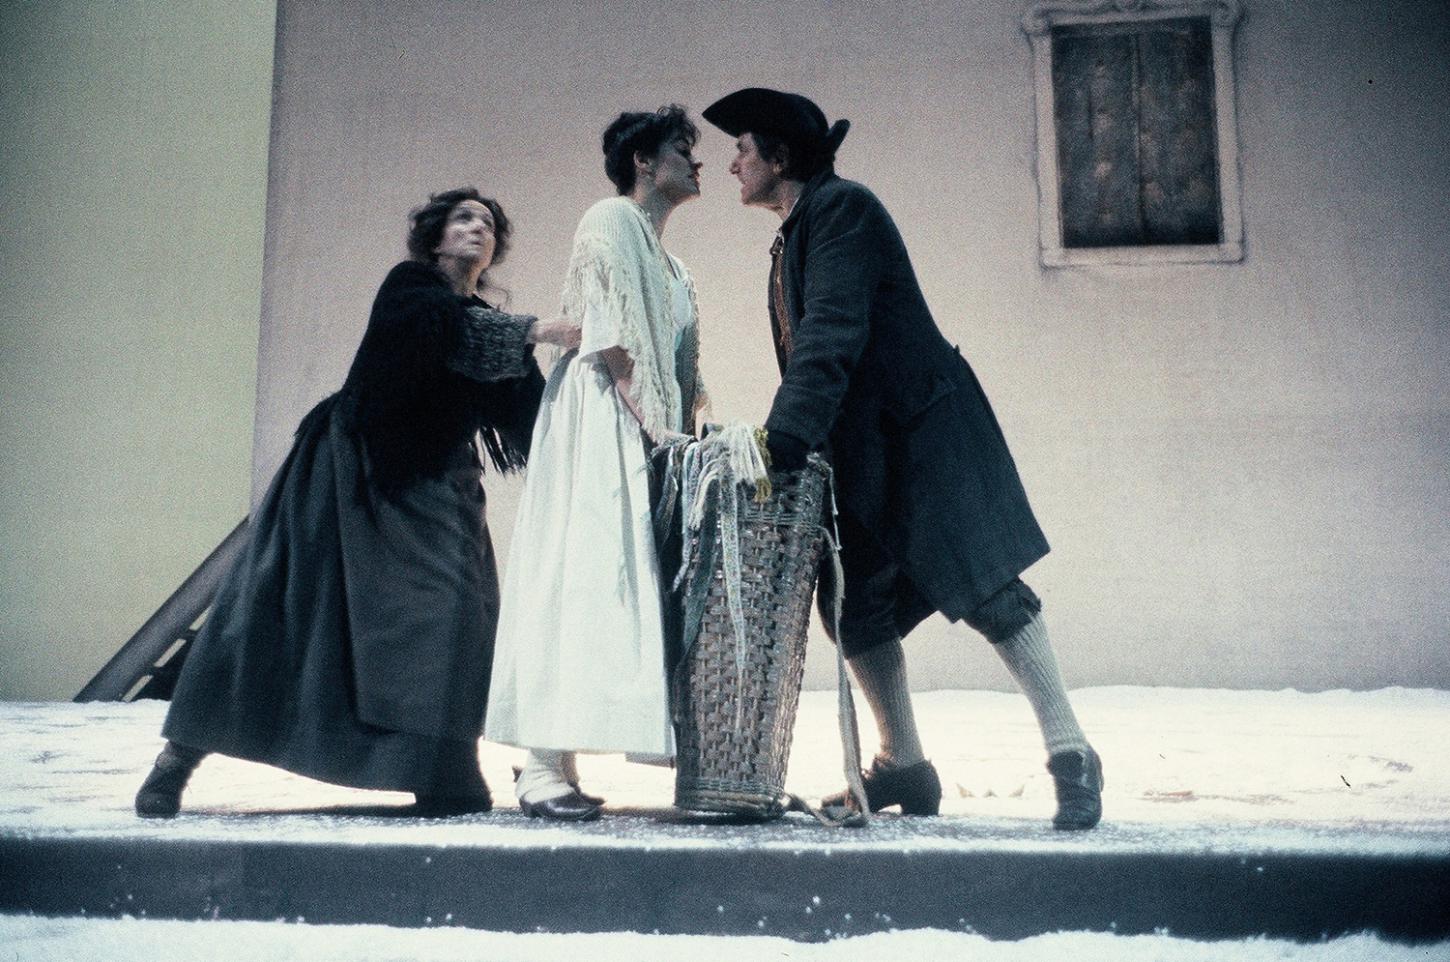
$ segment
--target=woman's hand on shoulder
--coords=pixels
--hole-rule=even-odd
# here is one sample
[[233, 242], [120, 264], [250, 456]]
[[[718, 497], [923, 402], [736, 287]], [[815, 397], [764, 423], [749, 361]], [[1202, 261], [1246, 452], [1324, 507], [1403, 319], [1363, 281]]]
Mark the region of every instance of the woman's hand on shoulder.
[[564, 318], [537, 321], [531, 326], [528, 337], [529, 343], [551, 344], [562, 348], [567, 351], [578, 348], [581, 342], [582, 327]]

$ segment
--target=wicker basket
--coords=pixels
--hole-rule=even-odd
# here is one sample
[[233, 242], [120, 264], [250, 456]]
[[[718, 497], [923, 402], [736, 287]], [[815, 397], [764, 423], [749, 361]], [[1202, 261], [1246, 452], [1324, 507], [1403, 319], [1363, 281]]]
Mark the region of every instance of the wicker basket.
[[[745, 645], [741, 649], [730, 613], [721, 550], [707, 553], [712, 570], [698, 574], [710, 579], [699, 626], [674, 675], [674, 710], [677, 744], [675, 805], [681, 809], [768, 818], [778, 817], [787, 808], [784, 785], [804, 665], [811, 601], [825, 539], [821, 523], [829, 469], [815, 458], [802, 472], [771, 474], [772, 494], [763, 505], [744, 497], [739, 517], [741, 586], [739, 595], [743, 603]], [[718, 542], [720, 511], [709, 521]]]

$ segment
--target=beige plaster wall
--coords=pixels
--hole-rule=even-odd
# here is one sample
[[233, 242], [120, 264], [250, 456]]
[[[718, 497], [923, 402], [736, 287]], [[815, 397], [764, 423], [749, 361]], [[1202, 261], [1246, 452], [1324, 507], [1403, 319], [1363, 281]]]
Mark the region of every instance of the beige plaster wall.
[[[474, 182], [502, 198], [519, 227], [514, 255], [501, 272], [519, 310], [552, 309], [577, 215], [606, 191], [596, 138], [614, 112], [678, 100], [697, 110], [722, 92], [753, 83], [800, 90], [854, 123], [838, 168], [875, 188], [898, 219], [939, 322], [972, 362], [995, 405], [1055, 552], [1027, 574], [1042, 596], [1070, 685], [1128, 683], [1320, 688], [1450, 684], [1450, 607], [1444, 587], [1450, 559], [1449, 260], [1441, 235], [1450, 210], [1441, 91], [1450, 79], [1450, 17], [1434, 3], [1252, 0], [1236, 42], [1247, 255], [1242, 265], [1044, 270], [1037, 264], [1031, 52], [1017, 25], [1025, 3], [625, 3], [586, 13], [563, 3], [331, 2], [281, 3], [259, 354], [254, 353], [272, 5], [104, 8], [90, 4], [7, 5], [3, 41], [3, 286], [0, 697], [68, 697], [246, 510], [248, 418], [255, 412], [255, 494], [280, 460], [298, 416], [342, 379], [380, 276], [401, 254], [405, 212], [429, 189]], [[764, 330], [764, 277], [772, 217], [737, 205], [726, 137], [706, 131], [705, 196], [671, 221], [665, 242], [693, 268], [702, 291], [705, 364], [721, 417], [763, 418], [776, 380]], [[989, 650], [965, 628], [932, 621], [908, 643], [916, 686], [1011, 686]], [[494, 533], [506, 558], [515, 485], [490, 485]], [[828, 685], [833, 667], [817, 644], [807, 683]], [[207, 196], [207, 206], [172, 206], [176, 187]]]
[[102, 3], [55, 0], [30, 3], [0, 2], [0, 273], [0, 699], [65, 699], [72, 696], [246, 513], [258, 328], [274, 5], [264, 0]]
[[[1450, 80], [1446, 13], [1421, 3], [1250, 2], [1236, 42], [1247, 255], [1242, 264], [1044, 270], [1039, 266], [1030, 49], [1019, 27], [1023, 3], [622, 3], [580, 14], [572, 4], [282, 3], [256, 441], [259, 485], [280, 459], [297, 416], [341, 379], [378, 279], [400, 253], [404, 214], [428, 189], [473, 182], [498, 195], [518, 222], [517, 248], [502, 274], [521, 310], [552, 309], [576, 216], [606, 190], [596, 138], [615, 111], [678, 101], [697, 109], [739, 85], [799, 89], [855, 124], [839, 156], [839, 172], [873, 186], [899, 221], [938, 321], [974, 365], [996, 407], [1055, 552], [1027, 576], [1041, 593], [1069, 683], [1312, 688], [1450, 684], [1445, 579], [1450, 552], [1447, 379], [1447, 138], [1440, 93]], [[776, 381], [765, 332], [764, 282], [773, 218], [738, 206], [727, 138], [710, 129], [703, 140], [704, 196], [670, 221], [665, 243], [692, 267], [701, 291], [704, 363], [721, 418], [762, 419]], [[934, 620], [908, 646], [916, 686], [1010, 686], [1006, 673], [970, 630]], [[493, 485], [492, 523], [506, 558], [513, 488]], [[809, 683], [828, 684], [832, 665], [818, 645]]]

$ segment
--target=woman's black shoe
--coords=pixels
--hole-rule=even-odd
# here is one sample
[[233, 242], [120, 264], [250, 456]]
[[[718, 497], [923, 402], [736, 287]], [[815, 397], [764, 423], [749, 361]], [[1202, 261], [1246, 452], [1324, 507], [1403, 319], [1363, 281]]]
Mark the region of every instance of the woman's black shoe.
[[[879, 756], [874, 759], [870, 770], [861, 772], [869, 808], [873, 813], [892, 806], [899, 806], [903, 815], [938, 815], [942, 791], [939, 776], [933, 765], [927, 760], [901, 767], [884, 766]], [[842, 808], [853, 807], [847, 791], [822, 799], [822, 808]]]
[[468, 814], [485, 813], [492, 810], [492, 798], [486, 787], [482, 792], [463, 795], [454, 795], [415, 793], [414, 813], [420, 817], [437, 818]]
[[[599, 796], [583, 792], [578, 781], [571, 781], [567, 783], [582, 799], [597, 806], [603, 806], [606, 800], [604, 797]], [[512, 766], [512, 773], [515, 784], [520, 777], [522, 772], [522, 768], [518, 766]]]
[[191, 775], [207, 753], [168, 741], [156, 759], [152, 769], [135, 796], [135, 809], [138, 816], [144, 818], [172, 818], [179, 812], [181, 795]]
[[1058, 806], [1053, 822], [1054, 828], [1060, 830], [1089, 830], [1099, 823], [1102, 813], [1101, 792], [1104, 783], [1100, 758], [1090, 746], [1084, 751], [1073, 750], [1052, 754], [1046, 766], [1054, 779]]
[[600, 816], [601, 807], [586, 800], [576, 791], [572, 791], [566, 795], [532, 803], [519, 800], [520, 811], [532, 819], [536, 817], [564, 821], [588, 821]]

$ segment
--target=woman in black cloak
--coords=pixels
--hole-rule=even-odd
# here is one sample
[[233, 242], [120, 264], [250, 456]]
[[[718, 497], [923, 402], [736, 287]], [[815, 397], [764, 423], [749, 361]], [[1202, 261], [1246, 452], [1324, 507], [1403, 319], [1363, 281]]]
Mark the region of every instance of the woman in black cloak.
[[499, 312], [481, 298], [488, 269], [506, 254], [511, 228], [499, 204], [470, 188], [436, 194], [410, 216], [409, 259], [392, 268], [376, 296], [367, 329], [342, 389], [318, 404], [301, 422], [291, 451], [252, 518], [249, 545], [225, 581], [183, 667], [162, 732], [168, 740], [135, 800], [141, 817], [175, 816], [186, 781], [207, 753], [221, 753], [346, 786], [413, 792], [422, 816], [487, 811], [492, 803], [476, 759], [491, 671], [499, 598], [495, 561], [486, 522], [479, 442], [499, 471], [523, 466], [544, 382], [532, 357], [535, 343], [578, 346], [576, 326]]

